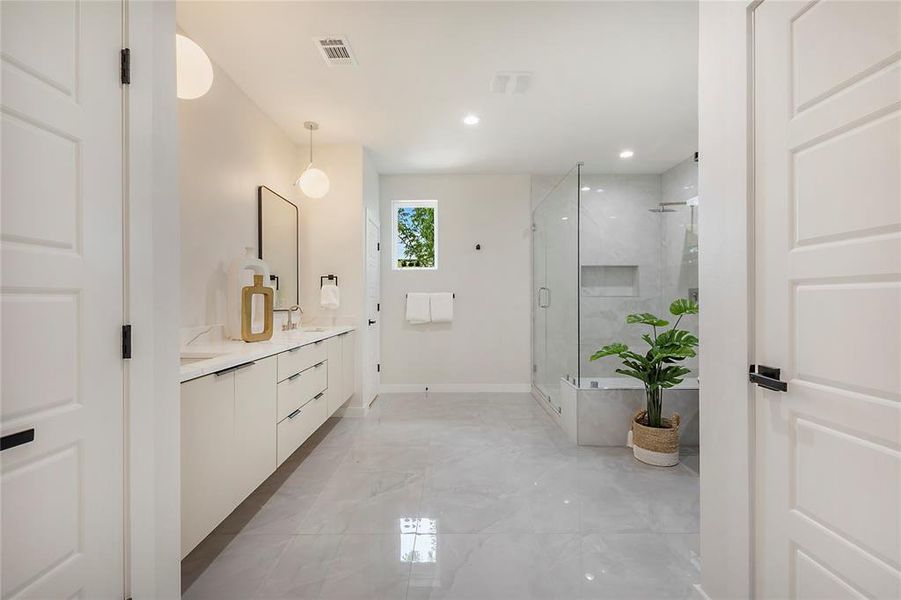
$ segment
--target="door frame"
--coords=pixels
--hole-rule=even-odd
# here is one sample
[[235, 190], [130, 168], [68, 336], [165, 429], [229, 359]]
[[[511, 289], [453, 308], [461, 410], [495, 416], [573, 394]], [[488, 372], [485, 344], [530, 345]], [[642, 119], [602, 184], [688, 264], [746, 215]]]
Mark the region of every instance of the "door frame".
[[132, 359], [124, 361], [125, 443], [125, 597], [180, 597], [180, 553], [179, 372], [180, 208], [178, 190], [177, 103], [175, 89], [175, 1], [146, 2], [123, 0], [123, 43], [131, 52], [131, 83], [123, 89], [123, 185], [124, 319], [132, 325]]
[[[368, 265], [369, 233], [369, 223], [375, 224], [379, 232], [377, 242], [380, 246], [381, 240], [381, 225], [379, 212], [368, 207], [365, 211], [364, 230], [364, 287], [363, 318], [361, 322], [361, 329], [363, 333], [363, 341], [361, 345], [362, 393], [362, 403], [364, 411], [368, 410], [379, 394], [380, 388], [380, 374], [378, 370], [374, 375], [369, 369], [369, 352], [372, 345], [381, 346], [381, 323], [378, 323], [379, 336], [374, 335], [366, 323], [370, 317], [368, 301], [369, 281]], [[379, 283], [379, 293], [378, 302], [380, 305], [381, 287], [381, 269], [382, 263], [379, 249], [376, 257], [376, 261]], [[376, 320], [381, 320], [380, 314], [376, 314]], [[380, 362], [381, 351], [379, 347], [378, 357]]]
[[[702, 310], [699, 316], [702, 343], [700, 372], [703, 383], [700, 390], [701, 525], [700, 530], [701, 583], [694, 587], [699, 598], [754, 598], [755, 508], [755, 447], [754, 390], [748, 381], [747, 371], [754, 358], [755, 313], [754, 162], [754, 12], [764, 0], [737, 2], [699, 2], [699, 195], [704, 206], [699, 219], [717, 226], [700, 227], [699, 255]], [[715, 335], [729, 330], [730, 336]]]

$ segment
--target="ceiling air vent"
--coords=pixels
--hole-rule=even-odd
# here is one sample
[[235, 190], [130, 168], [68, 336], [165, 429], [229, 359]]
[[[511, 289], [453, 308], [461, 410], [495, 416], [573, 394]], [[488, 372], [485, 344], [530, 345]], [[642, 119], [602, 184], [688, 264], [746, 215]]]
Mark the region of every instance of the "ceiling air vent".
[[531, 85], [532, 73], [523, 71], [498, 71], [491, 79], [489, 83], [489, 89], [492, 93], [506, 95], [523, 94], [527, 92]]
[[330, 66], [349, 66], [358, 65], [347, 39], [340, 36], [325, 36], [314, 38], [314, 43], [318, 49], [324, 60]]

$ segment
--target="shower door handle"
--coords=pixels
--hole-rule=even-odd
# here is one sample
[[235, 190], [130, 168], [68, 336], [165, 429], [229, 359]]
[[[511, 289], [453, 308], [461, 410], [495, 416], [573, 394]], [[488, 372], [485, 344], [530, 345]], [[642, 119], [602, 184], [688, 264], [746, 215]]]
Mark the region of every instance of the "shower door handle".
[[[550, 305], [551, 293], [549, 288], [545, 287], [539, 287], [538, 290], [538, 308], [548, 308]], [[542, 302], [542, 291], [545, 291], [547, 295], [546, 294], [547, 301], [544, 305]]]

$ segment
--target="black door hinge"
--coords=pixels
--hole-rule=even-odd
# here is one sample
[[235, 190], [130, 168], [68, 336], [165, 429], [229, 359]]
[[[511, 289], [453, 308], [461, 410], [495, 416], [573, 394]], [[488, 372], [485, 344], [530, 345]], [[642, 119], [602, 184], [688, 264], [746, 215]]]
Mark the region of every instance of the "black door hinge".
[[120, 80], [122, 85], [130, 85], [130, 48], [125, 48], [120, 50]]
[[130, 324], [122, 325], [122, 359], [132, 359], [132, 329]]
[[380, 303], [377, 303], [377, 312], [380, 312]]
[[377, 364], [377, 372], [380, 372], [380, 364], [381, 363]]
[[377, 251], [380, 251], [380, 242], [377, 242]]

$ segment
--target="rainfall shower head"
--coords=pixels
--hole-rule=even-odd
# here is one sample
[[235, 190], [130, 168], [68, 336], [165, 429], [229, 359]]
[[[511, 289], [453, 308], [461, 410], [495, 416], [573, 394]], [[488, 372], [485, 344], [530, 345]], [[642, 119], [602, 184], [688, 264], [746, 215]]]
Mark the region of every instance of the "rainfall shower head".
[[674, 206], [685, 206], [689, 205], [689, 202], [660, 202], [657, 207], [647, 210], [654, 213], [669, 213], [676, 212], [675, 208], [668, 208]]

